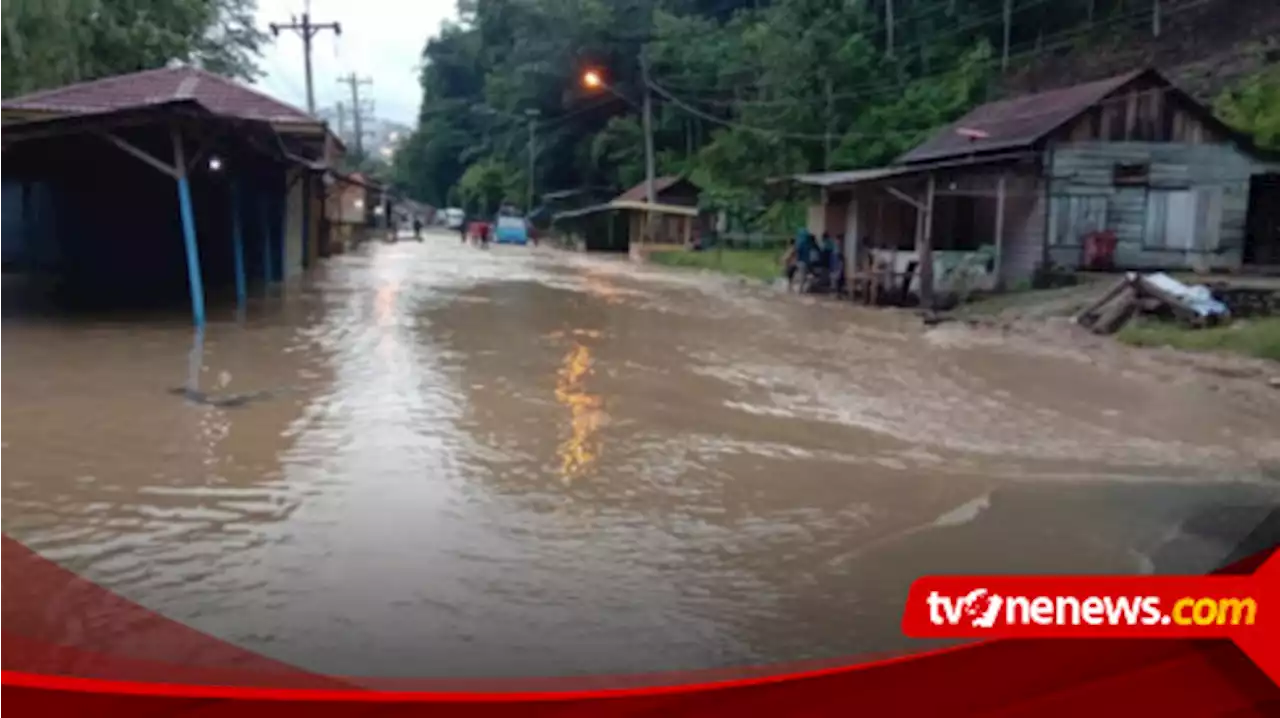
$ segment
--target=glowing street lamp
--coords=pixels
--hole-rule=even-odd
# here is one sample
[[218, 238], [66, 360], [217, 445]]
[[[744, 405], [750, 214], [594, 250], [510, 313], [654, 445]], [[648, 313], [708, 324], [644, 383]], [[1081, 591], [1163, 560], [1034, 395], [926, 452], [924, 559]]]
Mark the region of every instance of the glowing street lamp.
[[214, 155], [209, 158], [208, 165], [209, 170], [213, 172], [217, 172], [221, 170], [223, 166], [222, 160], [218, 156]]
[[643, 131], [645, 140], [646, 172], [646, 201], [651, 205], [656, 202], [653, 134], [650, 84], [647, 65], [641, 57], [641, 86], [644, 94], [642, 105], [638, 107], [633, 100], [606, 83], [600, 72], [595, 69], [588, 69], [582, 73], [581, 82], [584, 87], [590, 90], [604, 89], [641, 111]]

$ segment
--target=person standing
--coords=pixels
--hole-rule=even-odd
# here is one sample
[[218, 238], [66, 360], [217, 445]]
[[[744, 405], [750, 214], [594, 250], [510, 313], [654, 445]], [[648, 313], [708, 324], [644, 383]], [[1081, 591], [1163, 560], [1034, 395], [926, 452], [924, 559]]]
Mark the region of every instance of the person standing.
[[[812, 266], [817, 258], [818, 250], [817, 242], [807, 228], [801, 228], [797, 233], [795, 240], [795, 269], [791, 286], [799, 291], [803, 292]], [[796, 277], [799, 281], [799, 288], [794, 287]]]

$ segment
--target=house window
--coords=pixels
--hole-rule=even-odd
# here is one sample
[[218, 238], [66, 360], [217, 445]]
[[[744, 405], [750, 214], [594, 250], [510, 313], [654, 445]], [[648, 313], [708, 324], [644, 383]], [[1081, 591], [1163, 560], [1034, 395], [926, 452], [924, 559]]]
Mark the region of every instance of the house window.
[[1152, 190], [1148, 191], [1144, 243], [1148, 248], [1178, 251], [1198, 251], [1215, 249], [1218, 244], [1222, 212], [1221, 191], [1217, 188], [1200, 188], [1202, 189]]
[[1149, 165], [1145, 163], [1118, 163], [1113, 166], [1113, 185], [1147, 185], [1149, 176]]

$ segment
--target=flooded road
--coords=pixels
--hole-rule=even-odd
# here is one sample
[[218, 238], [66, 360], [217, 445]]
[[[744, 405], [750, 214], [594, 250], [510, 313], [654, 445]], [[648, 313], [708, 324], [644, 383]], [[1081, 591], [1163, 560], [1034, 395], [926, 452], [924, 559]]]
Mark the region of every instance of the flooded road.
[[[198, 344], [183, 315], [127, 323], [5, 319], [3, 527], [42, 554], [148, 607], [240, 645], [311, 669], [350, 675], [413, 676], [567, 675], [719, 667], [912, 648], [898, 628], [908, 582], [925, 572], [1204, 572], [1217, 566], [1280, 500], [1280, 400], [1244, 406], [1198, 382], [1174, 384], [1125, 367], [972, 337], [946, 326], [927, 333], [909, 316], [782, 296], [725, 279], [635, 267], [623, 260], [499, 246], [486, 255], [442, 234], [422, 244], [375, 245], [329, 261], [286, 295], [255, 299], [243, 320], [217, 315]], [[195, 404], [169, 392], [193, 377], [211, 395], [272, 390], [270, 395], [227, 408]]]

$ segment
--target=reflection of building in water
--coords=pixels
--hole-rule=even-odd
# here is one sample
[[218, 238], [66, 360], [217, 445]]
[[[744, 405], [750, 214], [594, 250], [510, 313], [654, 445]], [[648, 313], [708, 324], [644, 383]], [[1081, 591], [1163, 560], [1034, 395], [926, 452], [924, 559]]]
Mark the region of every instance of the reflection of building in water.
[[589, 350], [584, 344], [577, 344], [567, 353], [559, 370], [555, 394], [558, 401], [570, 410], [570, 435], [558, 446], [557, 453], [561, 463], [561, 478], [567, 484], [583, 474], [598, 457], [598, 441], [594, 436], [603, 418], [600, 396], [585, 392], [584, 379], [590, 370], [592, 361]]

